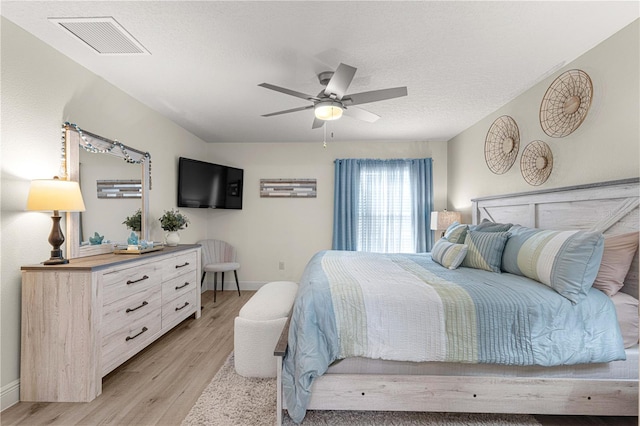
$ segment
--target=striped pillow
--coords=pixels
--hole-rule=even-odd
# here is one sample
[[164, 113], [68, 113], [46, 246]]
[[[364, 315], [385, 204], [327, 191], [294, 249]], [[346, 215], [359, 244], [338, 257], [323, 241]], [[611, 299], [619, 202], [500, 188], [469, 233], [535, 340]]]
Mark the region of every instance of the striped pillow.
[[501, 264], [503, 251], [506, 243], [509, 237], [509, 232], [486, 232], [468, 231], [466, 236], [465, 243], [468, 247], [468, 252], [462, 263], [462, 266], [486, 270], [499, 273], [501, 272]]
[[517, 225], [510, 230], [512, 235], [506, 245], [503, 256], [503, 270], [512, 273], [528, 277], [549, 286], [575, 304], [583, 299], [592, 285], [597, 275], [604, 250], [604, 237], [600, 232], [573, 231], [557, 231], [528, 228]]
[[481, 223], [475, 226], [472, 230], [479, 232], [504, 232], [508, 231], [512, 227], [512, 223], [499, 223], [493, 222], [485, 218]]
[[461, 244], [464, 243], [468, 227], [468, 225], [460, 224], [459, 222], [455, 222], [449, 226], [445, 232], [444, 237], [446, 239], [450, 242], [457, 244]]
[[449, 242], [446, 238], [440, 238], [434, 245], [431, 252], [432, 258], [435, 262], [449, 269], [456, 269], [464, 259], [467, 252], [467, 246], [462, 244], [457, 244]]

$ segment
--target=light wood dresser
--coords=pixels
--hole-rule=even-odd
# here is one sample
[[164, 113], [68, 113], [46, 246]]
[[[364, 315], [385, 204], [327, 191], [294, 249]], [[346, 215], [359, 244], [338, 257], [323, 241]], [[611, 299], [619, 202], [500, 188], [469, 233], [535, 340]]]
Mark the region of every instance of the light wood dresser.
[[27, 401], [67, 402], [89, 402], [102, 393], [102, 377], [136, 354], [172, 328], [190, 316], [200, 317], [201, 302], [198, 276], [201, 268], [201, 250], [199, 245], [181, 245], [141, 255], [126, 255], [106, 254], [70, 260], [69, 264], [48, 266], [42, 264], [22, 267], [22, 314], [20, 400]]

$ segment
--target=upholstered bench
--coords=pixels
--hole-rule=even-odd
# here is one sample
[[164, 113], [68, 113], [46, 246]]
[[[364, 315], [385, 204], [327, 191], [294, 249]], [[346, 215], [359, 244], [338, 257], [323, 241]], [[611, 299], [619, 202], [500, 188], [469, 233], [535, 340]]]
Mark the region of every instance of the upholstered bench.
[[273, 352], [294, 302], [298, 287], [296, 282], [282, 281], [268, 283], [262, 286], [241, 309], [234, 322], [234, 349], [235, 369], [237, 373], [245, 377], [276, 377], [276, 359]]

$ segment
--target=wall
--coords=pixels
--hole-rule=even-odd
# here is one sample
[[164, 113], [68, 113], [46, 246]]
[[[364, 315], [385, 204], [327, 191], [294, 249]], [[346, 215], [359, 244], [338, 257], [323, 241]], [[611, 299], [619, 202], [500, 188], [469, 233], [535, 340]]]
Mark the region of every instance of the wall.
[[[620, 179], [639, 176], [640, 137], [639, 120], [639, 75], [639, 31], [640, 21], [636, 21], [528, 90], [506, 105], [449, 141], [448, 146], [448, 208], [463, 211], [463, 219], [470, 223], [470, 198], [482, 196], [517, 192]], [[541, 101], [548, 87], [561, 73], [570, 69], [581, 69], [589, 75], [593, 83], [594, 91], [592, 105], [582, 125], [571, 134], [563, 138], [551, 138], [544, 133], [539, 122], [539, 110]], [[487, 168], [484, 156], [484, 144], [487, 132], [494, 120], [504, 114], [514, 118], [519, 127], [521, 140], [519, 155], [512, 168], [503, 175], [495, 175]], [[547, 182], [538, 187], [530, 186], [522, 177], [519, 165], [520, 157], [525, 145], [534, 140], [542, 140], [550, 146], [554, 157], [553, 170]]]
[[[49, 258], [51, 248], [47, 241], [51, 226], [51, 213], [24, 212], [30, 179], [49, 178], [59, 173], [61, 138], [60, 126], [65, 121], [71, 121], [93, 132], [151, 153], [153, 189], [150, 198], [151, 231], [154, 239], [161, 239], [164, 234], [156, 220], [165, 210], [176, 206], [177, 157], [182, 156], [196, 157], [205, 155], [206, 143], [134, 100], [124, 93], [19, 28], [2, 17], [1, 26], [1, 62], [2, 84], [1, 109], [1, 197], [0, 268], [1, 352], [0, 377], [2, 409], [18, 400], [20, 342], [20, 313], [21, 265], [38, 263]], [[192, 224], [182, 235], [184, 242], [194, 242], [205, 232], [208, 215], [203, 212], [191, 215]], [[104, 220], [123, 221], [131, 210], [114, 208], [104, 212]]]
[[[245, 170], [243, 209], [239, 211], [231, 210], [212, 210], [207, 237], [223, 239], [238, 247], [238, 255], [241, 268], [238, 273], [242, 288], [255, 288], [266, 281], [279, 280], [289, 280], [298, 281], [309, 258], [317, 251], [332, 248], [334, 162], [335, 158], [416, 158], [429, 157], [433, 158], [434, 204], [436, 209], [443, 209], [446, 203], [447, 171], [446, 142], [349, 142], [331, 141], [324, 149], [322, 143], [218, 143], [210, 145], [208, 156], [211, 161], [241, 168]], [[259, 198], [259, 182], [261, 178], [317, 178], [317, 198], [305, 199], [281, 199]], [[225, 276], [226, 288], [233, 289], [232, 277]], [[284, 262], [284, 270], [279, 270], [279, 262]], [[195, 209], [182, 209], [188, 214]]]

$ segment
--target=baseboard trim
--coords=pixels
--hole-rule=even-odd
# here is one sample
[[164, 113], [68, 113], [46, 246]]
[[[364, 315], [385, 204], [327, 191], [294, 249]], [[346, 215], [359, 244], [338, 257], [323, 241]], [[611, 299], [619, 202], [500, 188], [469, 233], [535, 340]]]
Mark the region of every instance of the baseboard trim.
[[[240, 286], [241, 292], [243, 289], [250, 290], [257, 290], [267, 282], [265, 281], [240, 281]], [[230, 290], [236, 291], [236, 287], [235, 282], [228, 281], [230, 282], [225, 282], [225, 291]]]
[[20, 398], [20, 380], [18, 379], [2, 387], [0, 391], [0, 411], [3, 411], [19, 402]]
[[[257, 290], [269, 281], [239, 281], [240, 290], [249, 290], [253, 291]], [[231, 281], [225, 281], [224, 285], [225, 291], [237, 291], [236, 285], [235, 281], [229, 280]], [[207, 277], [202, 287], [202, 291], [213, 290], [213, 277], [210, 281]], [[220, 283], [218, 283], [218, 291], [220, 291]]]

